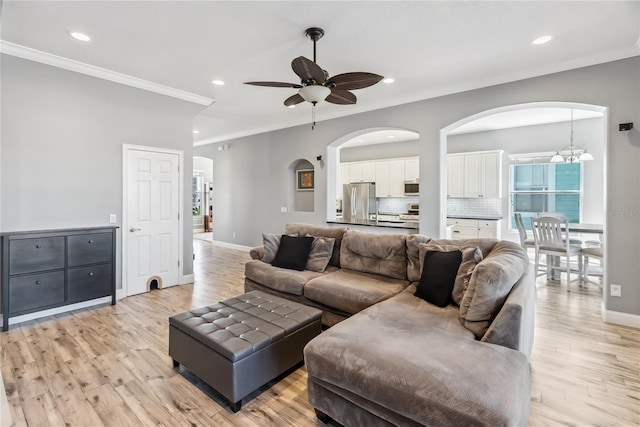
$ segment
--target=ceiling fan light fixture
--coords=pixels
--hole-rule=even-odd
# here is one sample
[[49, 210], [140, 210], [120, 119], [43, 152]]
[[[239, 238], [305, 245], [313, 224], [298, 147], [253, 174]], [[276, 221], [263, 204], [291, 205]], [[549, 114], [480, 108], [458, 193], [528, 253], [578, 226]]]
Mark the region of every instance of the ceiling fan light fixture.
[[552, 157], [550, 160], [550, 163], [561, 163], [565, 162], [565, 161], [564, 157], [559, 154], [559, 152], [556, 152]]
[[302, 88], [298, 91], [299, 95], [307, 102], [316, 103], [325, 100], [330, 93], [331, 93], [331, 89], [321, 85], [309, 85]]

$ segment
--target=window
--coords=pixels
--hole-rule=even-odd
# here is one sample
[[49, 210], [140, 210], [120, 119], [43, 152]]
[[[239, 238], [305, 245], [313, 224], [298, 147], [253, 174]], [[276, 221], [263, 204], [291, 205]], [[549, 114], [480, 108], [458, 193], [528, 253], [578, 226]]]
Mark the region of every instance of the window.
[[[510, 177], [511, 229], [516, 229], [514, 213], [520, 213], [526, 228], [530, 230], [530, 218], [537, 216], [537, 212], [553, 212], [566, 214], [568, 221], [572, 223], [580, 222], [582, 198], [582, 166], [581, 162], [571, 163], [538, 163], [530, 158], [528, 163], [517, 163], [523, 159], [511, 158]], [[545, 156], [544, 160], [550, 158]]]

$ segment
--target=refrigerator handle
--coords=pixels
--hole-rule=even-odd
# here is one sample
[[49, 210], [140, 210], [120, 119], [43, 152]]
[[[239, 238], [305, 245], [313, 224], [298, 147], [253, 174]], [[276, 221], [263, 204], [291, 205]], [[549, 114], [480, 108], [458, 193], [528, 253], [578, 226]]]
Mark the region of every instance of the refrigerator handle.
[[357, 188], [353, 187], [351, 189], [351, 211], [352, 219], [356, 219], [357, 208], [356, 205], [356, 189]]

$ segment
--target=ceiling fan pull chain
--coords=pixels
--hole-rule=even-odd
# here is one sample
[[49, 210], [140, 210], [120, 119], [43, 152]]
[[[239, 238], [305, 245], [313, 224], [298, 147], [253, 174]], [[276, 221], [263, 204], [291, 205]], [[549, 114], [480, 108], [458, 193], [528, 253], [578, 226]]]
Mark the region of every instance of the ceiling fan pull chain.
[[312, 105], [312, 130], [314, 130], [316, 122], [315, 117], [315, 108], [317, 103], [315, 102], [313, 102]]

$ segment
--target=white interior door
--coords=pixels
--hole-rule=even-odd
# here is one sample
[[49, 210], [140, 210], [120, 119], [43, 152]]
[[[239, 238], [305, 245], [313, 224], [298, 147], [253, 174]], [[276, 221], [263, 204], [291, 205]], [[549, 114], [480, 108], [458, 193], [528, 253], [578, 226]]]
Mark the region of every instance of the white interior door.
[[127, 149], [126, 204], [126, 229], [122, 232], [127, 246], [126, 255], [126, 277], [127, 295], [133, 295], [147, 291], [149, 279], [158, 277], [159, 287], [166, 287], [178, 284], [180, 276], [179, 253], [180, 238], [179, 227], [179, 213], [180, 207], [179, 189], [180, 181], [179, 168], [180, 160], [178, 154], [132, 149]]

